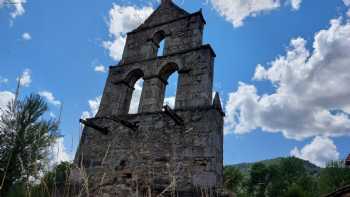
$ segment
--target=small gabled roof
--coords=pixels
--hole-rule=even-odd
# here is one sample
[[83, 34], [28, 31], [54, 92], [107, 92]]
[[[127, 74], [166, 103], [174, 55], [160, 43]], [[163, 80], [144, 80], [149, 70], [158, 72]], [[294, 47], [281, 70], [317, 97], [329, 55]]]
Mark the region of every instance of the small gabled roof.
[[134, 30], [135, 31], [136, 31], [150, 27], [155, 26], [155, 25], [165, 23], [169, 21], [189, 15], [190, 15], [188, 12], [178, 6], [170, 0], [162, 0], [162, 1], [159, 7], [151, 14], [149, 18], [146, 19], [144, 23]]

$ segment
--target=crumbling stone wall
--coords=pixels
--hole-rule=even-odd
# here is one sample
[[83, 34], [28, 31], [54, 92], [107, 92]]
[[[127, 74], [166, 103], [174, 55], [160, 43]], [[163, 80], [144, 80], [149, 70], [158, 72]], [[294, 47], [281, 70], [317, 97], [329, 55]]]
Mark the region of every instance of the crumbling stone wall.
[[[109, 132], [104, 135], [92, 128], [87, 128], [84, 133], [81, 140], [81, 144], [88, 144], [88, 146], [81, 146], [79, 151], [81, 154], [77, 163], [81, 163], [90, 176], [91, 188], [95, 187], [96, 191], [104, 190], [109, 194], [113, 196], [120, 191], [116, 190], [104, 189], [106, 187], [124, 186], [127, 185], [124, 195], [130, 196], [151, 191], [158, 194], [173, 184], [176, 192], [186, 192], [191, 191], [196, 188], [220, 188], [222, 183], [222, 165], [217, 165], [222, 162], [222, 124], [221, 113], [214, 108], [196, 110], [176, 111], [178, 115], [184, 119], [183, 125], [179, 125], [168, 115], [162, 112], [146, 113], [133, 115], [119, 116], [119, 118], [126, 119], [131, 122], [137, 122], [138, 128], [133, 130], [125, 126], [110, 118], [96, 118], [91, 120], [92, 124], [103, 125]], [[101, 184], [100, 188], [96, 183]]]
[[[77, 168], [72, 171], [72, 181], [83, 186], [87, 192], [93, 196], [118, 196], [122, 197], [145, 196], [151, 197], [160, 195], [167, 196], [201, 196], [205, 193], [214, 196], [219, 196], [218, 192], [223, 186], [223, 114], [219, 97], [217, 93], [213, 102], [212, 94], [214, 65], [215, 54], [210, 45], [202, 45], [203, 30], [205, 22], [201, 12], [190, 14], [177, 6], [169, 0], [162, 0], [161, 5], [141, 26], [128, 34], [122, 60], [115, 66], [111, 66], [99, 110], [95, 118], [81, 121], [85, 124], [75, 161]], [[176, 70], [179, 74], [175, 104], [175, 108], [163, 107], [164, 96], [168, 78]], [[138, 114], [128, 114], [134, 85], [139, 78], [144, 78], [144, 82]], [[165, 40], [165, 48], [163, 56], [157, 57], [157, 51], [161, 40]]]

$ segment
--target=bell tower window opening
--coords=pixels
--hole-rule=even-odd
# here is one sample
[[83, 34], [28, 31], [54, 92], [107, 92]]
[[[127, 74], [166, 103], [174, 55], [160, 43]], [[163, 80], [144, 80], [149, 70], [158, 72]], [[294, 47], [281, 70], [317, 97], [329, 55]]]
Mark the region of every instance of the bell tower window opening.
[[143, 87], [144, 82], [145, 81], [141, 78], [137, 80], [134, 86], [134, 88], [131, 99], [130, 103], [129, 112], [127, 113], [132, 114], [136, 114], [138, 113], [141, 99], [141, 95]]
[[161, 40], [160, 44], [159, 42], [159, 47], [157, 52], [157, 56], [159, 57], [164, 55], [165, 40], [164, 38], [163, 40]]
[[156, 55], [157, 53], [157, 57], [164, 56], [165, 52], [166, 44], [166, 39], [165, 32], [161, 30], [161, 31], [156, 32], [153, 36], [153, 42], [155, 45], [157, 49], [155, 50], [157, 50]]
[[167, 105], [172, 108], [174, 109], [175, 107], [175, 103], [177, 90], [178, 82], [178, 68], [177, 64], [173, 63], [168, 63], [162, 68], [159, 74], [159, 75], [163, 80], [163, 81], [167, 82], [166, 85], [163, 90], [164, 91], [162, 95], [163, 101], [162, 100], [163, 105]]
[[132, 114], [137, 114], [139, 110], [139, 107], [141, 98], [141, 94], [143, 87], [143, 79], [144, 75], [142, 70], [141, 69], [137, 69], [132, 71], [128, 74], [124, 80], [124, 82], [128, 88], [128, 90], [126, 94], [124, 103], [125, 113]]
[[175, 101], [177, 88], [178, 80], [178, 73], [179, 72], [175, 71], [169, 77], [167, 81], [168, 81], [168, 83], [165, 88], [165, 92], [164, 105], [167, 105], [173, 109], [175, 108]]

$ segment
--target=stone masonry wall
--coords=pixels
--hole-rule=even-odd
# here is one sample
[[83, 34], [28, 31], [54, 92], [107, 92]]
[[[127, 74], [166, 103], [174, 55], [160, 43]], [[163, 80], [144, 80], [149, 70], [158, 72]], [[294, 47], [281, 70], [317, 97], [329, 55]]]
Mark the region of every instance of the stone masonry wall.
[[[88, 192], [90, 196], [144, 197], [169, 196], [191, 197], [214, 196], [221, 196], [217, 193], [223, 186], [223, 114], [218, 93], [213, 101], [213, 82], [215, 53], [209, 44], [203, 45], [203, 32], [205, 21], [201, 11], [191, 14], [180, 8], [169, 0], [162, 0], [161, 4], [145, 22], [133, 31], [128, 33], [122, 59], [115, 67], [111, 65], [98, 112], [95, 118], [81, 121], [85, 125], [78, 150], [74, 162], [76, 167], [71, 173], [72, 183], [85, 190], [83, 196]], [[169, 76], [176, 71], [179, 73], [174, 109], [162, 108]], [[128, 114], [135, 83], [141, 77], [144, 81], [138, 113], [133, 115]], [[166, 41], [163, 55], [157, 56], [161, 40]]]
[[138, 124], [138, 129], [134, 131], [115, 121], [107, 119], [91, 119], [95, 124], [104, 125], [111, 132], [104, 134], [97, 130], [87, 127], [84, 131], [79, 152], [82, 154], [75, 158], [77, 159], [76, 163], [81, 163], [88, 172], [91, 192], [97, 195], [96, 192], [107, 193], [112, 196], [134, 196], [146, 193], [151, 191], [155, 196], [164, 190], [172, 184], [176, 183], [174, 187], [177, 192], [187, 192], [191, 191], [195, 188], [222, 188], [222, 165], [216, 165], [222, 162], [222, 116], [216, 109], [202, 109], [202, 110], [180, 111], [176, 112], [185, 120], [184, 126], [178, 125], [164, 112], [124, 116], [123, 118]]
[[175, 107], [176, 109], [187, 108], [192, 108], [206, 106], [210, 106], [212, 99], [213, 64], [215, 55], [209, 45], [204, 45], [198, 48], [162, 57], [111, 67], [105, 88], [99, 111], [97, 116], [127, 114], [129, 107], [127, 103], [131, 101], [132, 87], [134, 86], [135, 80], [130, 81], [130, 77], [135, 71], [139, 71], [144, 79], [144, 83], [143, 92], [141, 100], [141, 112], [149, 112], [160, 111], [162, 106], [164, 95], [166, 77], [162, 75], [162, 70], [175, 64], [179, 73], [178, 86]]

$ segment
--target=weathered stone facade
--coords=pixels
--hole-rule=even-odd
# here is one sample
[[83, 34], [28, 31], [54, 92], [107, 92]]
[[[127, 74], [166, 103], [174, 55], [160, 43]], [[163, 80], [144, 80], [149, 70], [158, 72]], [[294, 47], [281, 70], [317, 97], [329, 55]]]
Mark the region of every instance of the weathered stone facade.
[[[215, 54], [210, 45], [203, 45], [202, 41], [205, 22], [201, 12], [190, 14], [177, 6], [169, 0], [162, 0], [161, 4], [149, 18], [138, 28], [127, 34], [127, 40], [122, 59], [117, 66], [111, 66], [99, 110], [95, 118], [82, 121], [85, 125], [75, 160], [75, 165], [81, 169], [72, 170], [72, 180], [84, 183], [82, 168], [86, 172], [85, 185], [91, 196], [118, 196], [123, 197], [152, 196], [201, 196], [209, 193], [213, 196], [219, 196], [218, 192], [223, 188], [223, 114], [219, 96], [212, 97], [214, 62]], [[175, 104], [175, 108], [163, 107], [164, 96], [168, 78], [176, 70], [179, 74]], [[144, 82], [138, 114], [128, 114], [131, 99], [135, 82], [140, 78], [144, 78]], [[157, 51], [161, 40], [165, 40], [164, 54], [158, 58]]]

